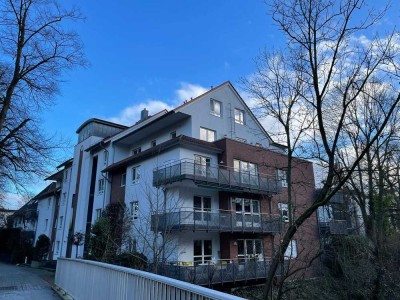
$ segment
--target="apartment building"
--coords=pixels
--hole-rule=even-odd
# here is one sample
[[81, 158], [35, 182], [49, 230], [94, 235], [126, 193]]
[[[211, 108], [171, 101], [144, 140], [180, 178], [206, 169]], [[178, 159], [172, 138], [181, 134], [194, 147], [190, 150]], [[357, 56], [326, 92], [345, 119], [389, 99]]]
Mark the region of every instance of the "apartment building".
[[[53, 259], [60, 256], [73, 257], [84, 257], [86, 244], [73, 248], [72, 235], [77, 232], [87, 233], [109, 203], [123, 202], [129, 210], [133, 221], [132, 233], [136, 250], [142, 252], [151, 260], [152, 252], [145, 239], [154, 234], [158, 235], [161, 242], [167, 238], [170, 244], [164, 248], [163, 260], [170, 262], [171, 266], [195, 267], [224, 262], [224, 271], [230, 263], [237, 262], [239, 271], [240, 264], [249, 260], [260, 261], [265, 274], [265, 257], [270, 258], [279, 246], [281, 232], [288, 220], [285, 147], [274, 142], [229, 81], [218, 86], [170, 111], [165, 110], [151, 116], [143, 109], [140, 121], [129, 127], [97, 119], [89, 119], [77, 129], [78, 139], [73, 158], [58, 167], [59, 171], [47, 180], [55, 180], [59, 193], [54, 218], [58, 223], [52, 233], [48, 232], [54, 244]], [[314, 189], [314, 179], [312, 163], [295, 158], [293, 173], [295, 201], [295, 214], [300, 213], [312, 200]], [[317, 248], [318, 239], [317, 220], [313, 216], [292, 242], [286, 258], [299, 260]], [[188, 280], [191, 275], [186, 272], [184, 277], [177, 278]]]

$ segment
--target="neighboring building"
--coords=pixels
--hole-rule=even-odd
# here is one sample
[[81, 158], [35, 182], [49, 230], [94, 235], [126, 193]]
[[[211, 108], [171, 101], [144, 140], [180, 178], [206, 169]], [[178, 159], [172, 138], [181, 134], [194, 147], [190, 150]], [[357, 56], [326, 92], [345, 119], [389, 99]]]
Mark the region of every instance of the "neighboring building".
[[[0, 207], [0, 228], [4, 228], [8, 227], [8, 221], [12, 215], [16, 212], [16, 210], [12, 210]], [[12, 224], [9, 225], [12, 226]]]
[[25, 238], [29, 240], [32, 245], [34, 245], [35, 240], [36, 226], [37, 228], [38, 213], [37, 209], [38, 205], [38, 200], [35, 198], [33, 198], [30, 200], [13, 214], [10, 219], [12, 222], [12, 228], [20, 228], [23, 233]]
[[[264, 277], [267, 269], [267, 259], [271, 258], [280, 243], [280, 233], [288, 220], [285, 147], [274, 142], [230, 83], [226, 82], [170, 111], [162, 111], [150, 117], [144, 109], [140, 121], [129, 127], [97, 119], [89, 119], [78, 128], [78, 143], [74, 149], [74, 158], [59, 166], [59, 171], [47, 179], [56, 181], [59, 200], [52, 198], [57, 208], [48, 213], [59, 221], [56, 232], [49, 233], [55, 248], [52, 256], [83, 257], [88, 245], [73, 247], [71, 236], [76, 232], [87, 233], [109, 203], [122, 202], [129, 208], [133, 223], [133, 248], [145, 254], [151, 261], [153, 253], [146, 240], [156, 233], [159, 239], [170, 240], [162, 256], [164, 261], [170, 262], [171, 267], [162, 271], [170, 276], [203, 284], [205, 279], [199, 279], [200, 267], [208, 266], [207, 273], [210, 276], [210, 262], [226, 274], [219, 277], [219, 282], [240, 280], [238, 273], [249, 275], [248, 263], [252, 262], [255, 272], [254, 277]], [[312, 164], [306, 161], [295, 159], [293, 173], [294, 190], [296, 198], [295, 214], [299, 213], [313, 200], [314, 180]], [[316, 219], [315, 215], [300, 229], [286, 254], [293, 262], [300, 261], [318, 249], [318, 235]], [[39, 205], [40, 220], [45, 206]], [[182, 267], [186, 268], [185, 272], [176, 271]]]

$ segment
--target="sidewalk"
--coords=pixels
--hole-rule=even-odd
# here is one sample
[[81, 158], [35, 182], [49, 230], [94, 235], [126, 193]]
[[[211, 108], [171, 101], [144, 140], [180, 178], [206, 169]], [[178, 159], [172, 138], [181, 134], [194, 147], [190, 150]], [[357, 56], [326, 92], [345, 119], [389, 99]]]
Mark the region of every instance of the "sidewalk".
[[60, 300], [59, 296], [50, 288], [54, 281], [54, 273], [45, 270], [33, 269], [29, 267], [12, 265], [0, 263], [0, 300], [54, 300]]

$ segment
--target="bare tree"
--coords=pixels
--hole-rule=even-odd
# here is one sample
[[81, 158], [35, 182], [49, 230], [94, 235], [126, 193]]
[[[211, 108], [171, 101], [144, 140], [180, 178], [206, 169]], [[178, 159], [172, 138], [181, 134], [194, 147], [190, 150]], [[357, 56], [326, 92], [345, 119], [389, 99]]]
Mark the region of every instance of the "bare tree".
[[175, 197], [165, 189], [159, 188], [155, 188], [143, 183], [141, 186], [140, 201], [137, 202], [138, 207], [133, 207], [134, 212], [132, 213], [133, 223], [133, 230], [132, 235], [137, 241], [137, 246], [140, 252], [147, 254], [152, 262], [150, 270], [158, 275], [160, 266], [173, 255], [177, 248], [177, 242], [172, 235], [171, 230], [174, 221], [174, 216], [177, 216], [177, 210], [182, 207], [179, 198]]
[[[265, 299], [270, 295], [273, 279], [278, 267], [284, 258], [284, 254], [291, 240], [301, 226], [319, 207], [328, 203], [334, 194], [341, 189], [386, 127], [400, 100], [400, 95], [396, 88], [395, 82], [398, 78], [398, 47], [395, 31], [381, 39], [377, 34], [374, 38], [367, 39], [367, 30], [372, 30], [374, 25], [383, 17], [385, 11], [376, 13], [370, 11], [356, 20], [355, 17], [358, 12], [364, 13], [364, 0], [344, 0], [339, 2], [326, 0], [297, 0], [287, 1], [273, 0], [271, 6], [273, 19], [286, 37], [286, 47], [282, 55], [287, 74], [279, 79], [291, 87], [294, 77], [299, 83], [297, 106], [306, 108], [307, 113], [313, 121], [311, 126], [299, 122], [299, 126], [306, 125], [302, 140], [301, 156], [316, 161], [326, 169], [322, 186], [311, 205], [298, 214], [286, 231], [281, 244], [273, 259], [265, 287]], [[377, 80], [385, 82], [385, 87], [394, 97], [384, 99], [370, 98], [381, 118], [375, 128], [370, 133], [370, 139], [359, 152], [353, 156], [351, 162], [346, 169], [337, 169], [337, 162], [341, 151], [351, 144], [346, 133], [357, 129], [353, 121], [353, 109], [363, 103], [362, 96], [370, 94], [369, 85]], [[269, 64], [262, 63], [248, 87], [250, 91], [254, 90], [254, 96], [266, 90], [265, 98], [271, 99], [268, 91], [269, 81], [262, 78], [266, 74], [268, 79], [271, 69]], [[285, 117], [294, 118], [286, 110]], [[276, 100], [272, 99], [271, 102], [277, 104]], [[266, 115], [270, 110], [266, 107]]]
[[85, 63], [81, 42], [75, 32], [66, 29], [68, 22], [78, 20], [82, 17], [78, 10], [74, 8], [69, 10], [63, 9], [56, 0], [0, 0], [0, 175], [2, 187], [2, 191], [14, 188], [21, 189], [35, 175], [42, 176], [46, 174], [46, 167], [52, 159], [52, 151], [60, 145], [53, 138], [46, 136], [40, 126], [40, 112], [52, 104], [52, 100], [57, 91], [64, 72]]

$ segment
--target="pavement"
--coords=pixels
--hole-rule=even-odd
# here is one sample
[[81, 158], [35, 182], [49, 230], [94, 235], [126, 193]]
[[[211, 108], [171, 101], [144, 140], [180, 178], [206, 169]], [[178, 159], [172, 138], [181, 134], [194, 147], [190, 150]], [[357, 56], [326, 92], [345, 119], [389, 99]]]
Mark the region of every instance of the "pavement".
[[28, 266], [20, 266], [5, 264], [0, 262], [0, 300], [59, 300], [61, 299], [56, 292], [52, 289], [55, 273], [50, 271], [39, 269], [35, 269]]

